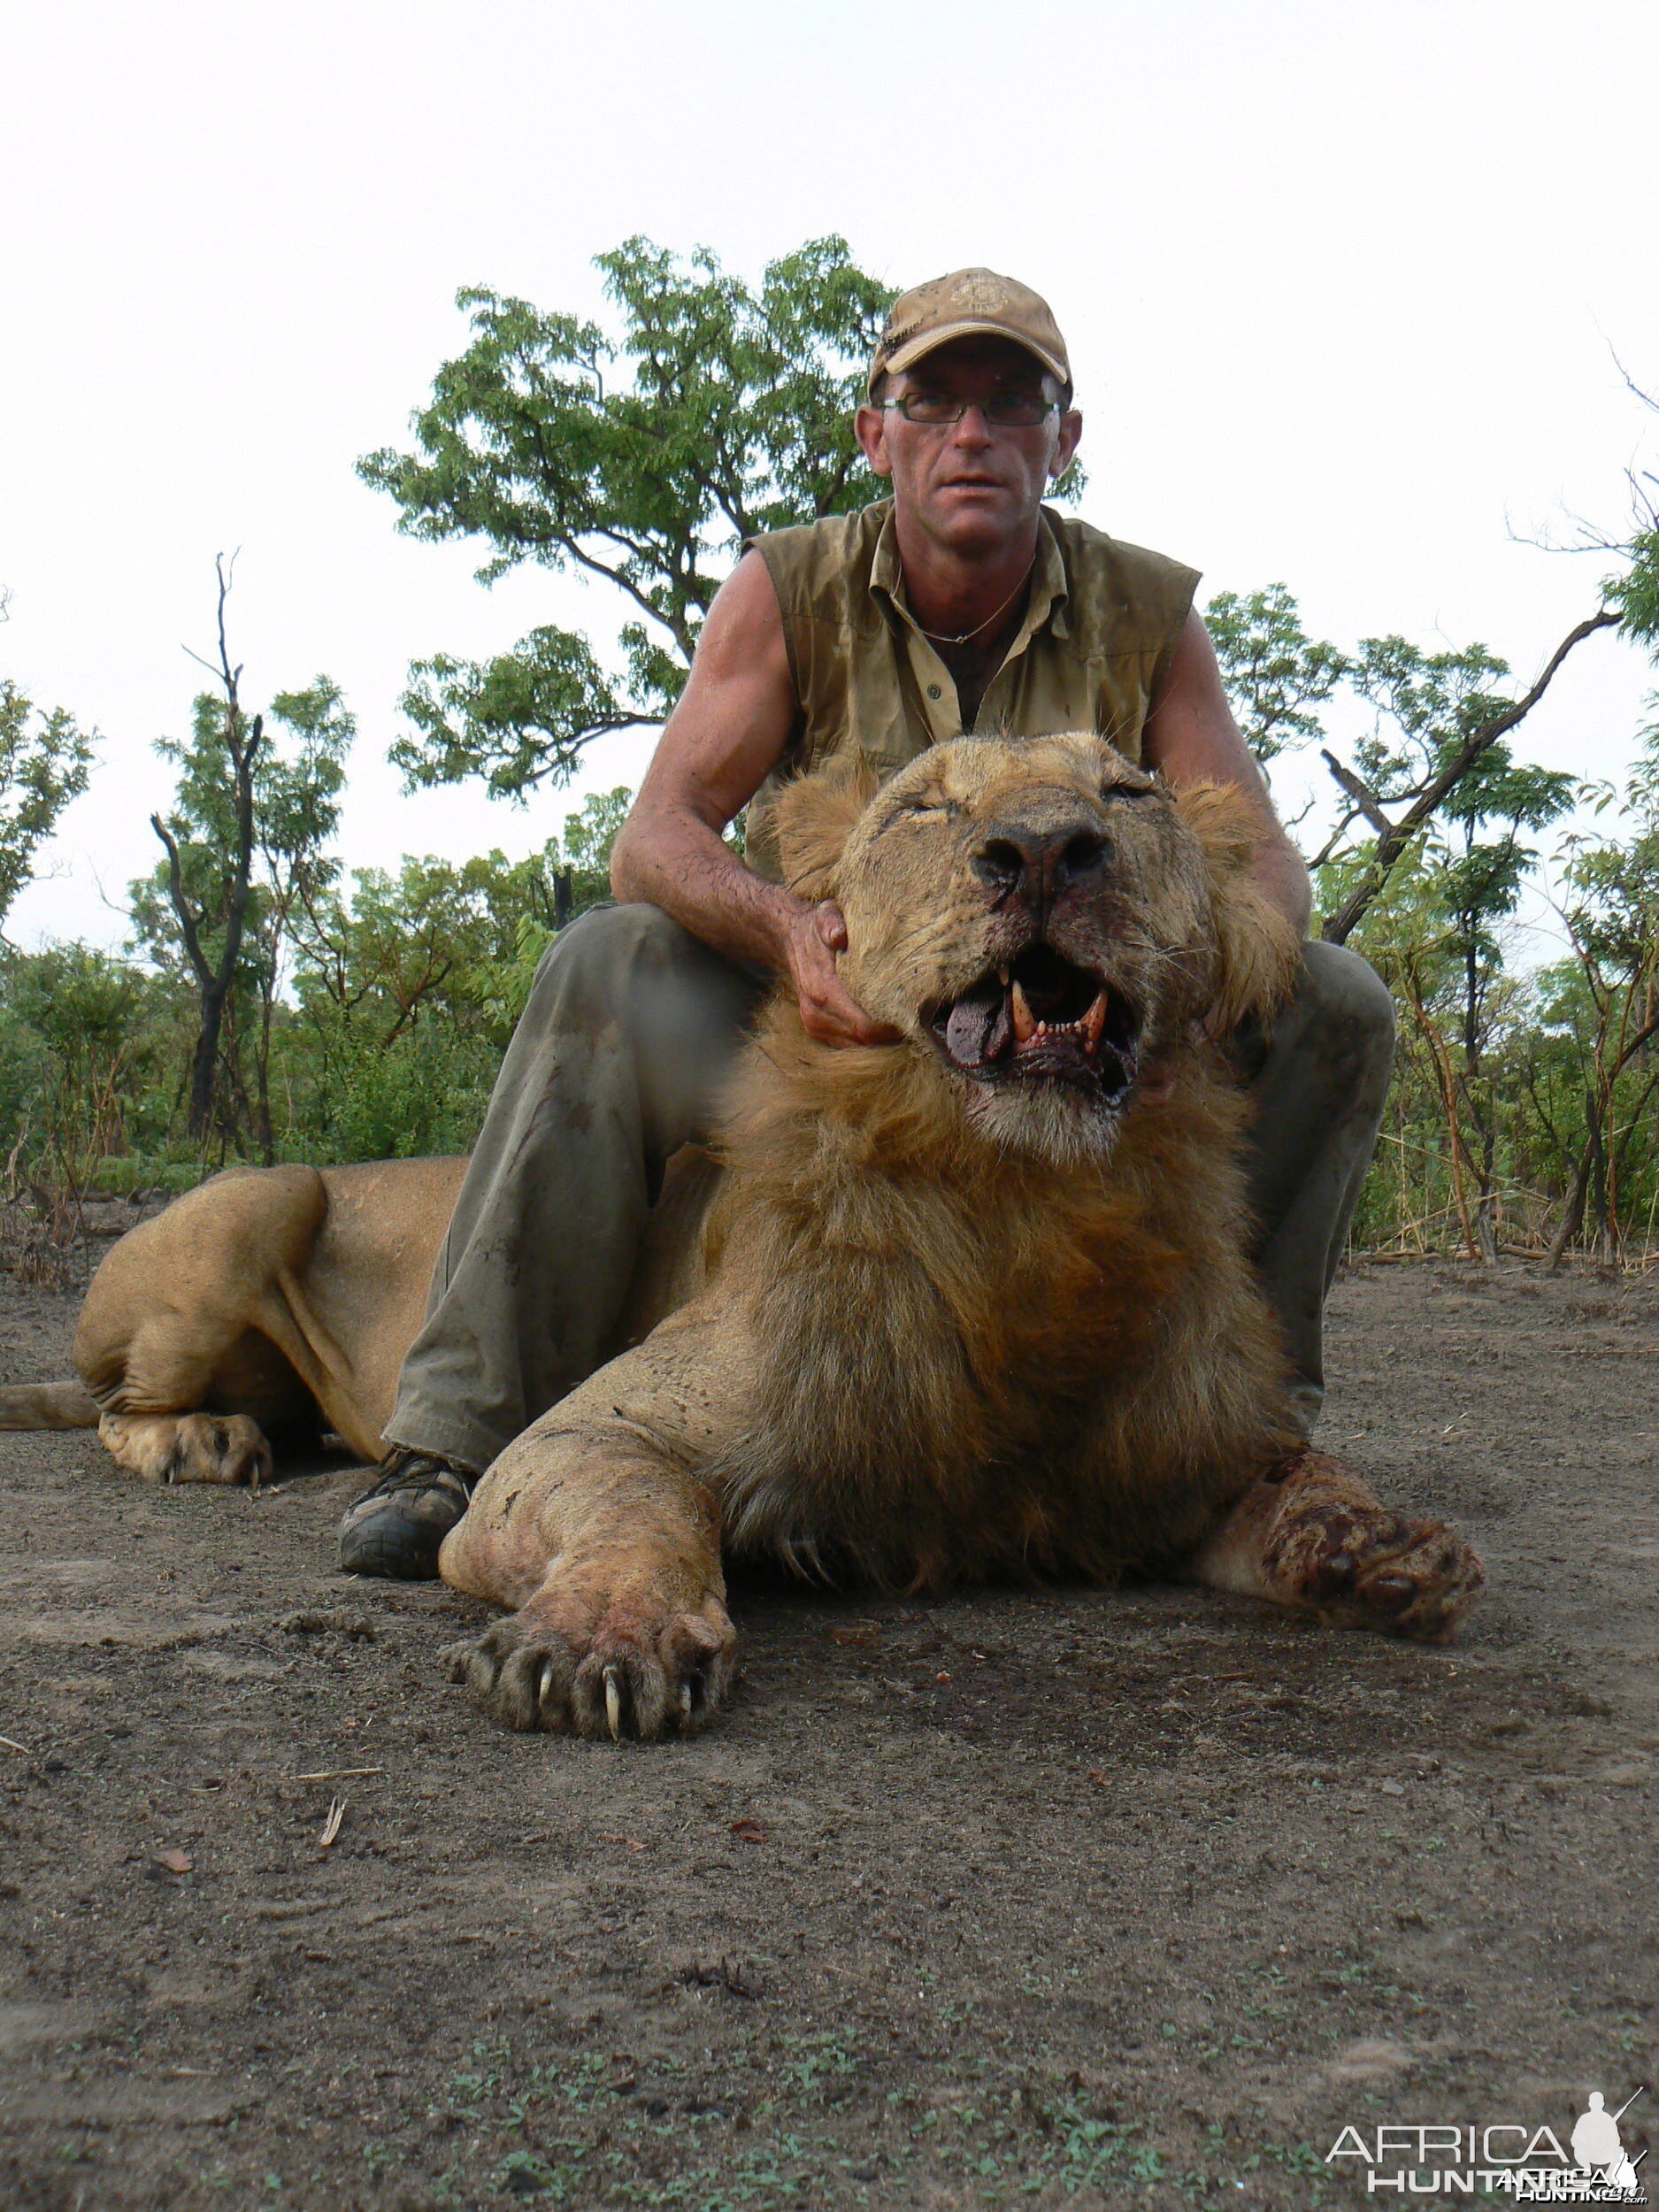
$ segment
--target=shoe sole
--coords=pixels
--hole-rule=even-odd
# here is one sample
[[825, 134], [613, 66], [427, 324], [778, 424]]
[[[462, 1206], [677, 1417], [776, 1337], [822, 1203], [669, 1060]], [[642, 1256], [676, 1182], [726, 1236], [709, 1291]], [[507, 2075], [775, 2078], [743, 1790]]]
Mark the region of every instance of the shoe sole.
[[405, 1531], [370, 1527], [344, 1533], [340, 1540], [337, 1560], [342, 1571], [407, 1581], [438, 1578], [438, 1553], [442, 1541], [417, 1548]]

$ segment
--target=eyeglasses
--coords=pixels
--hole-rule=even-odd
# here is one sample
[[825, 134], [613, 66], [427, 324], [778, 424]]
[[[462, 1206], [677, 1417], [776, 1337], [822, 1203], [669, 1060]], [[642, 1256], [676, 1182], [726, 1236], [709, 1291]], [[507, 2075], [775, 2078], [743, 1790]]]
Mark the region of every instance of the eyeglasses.
[[1059, 403], [1026, 394], [1002, 392], [981, 400], [970, 400], [920, 389], [883, 402], [884, 408], [896, 409], [910, 423], [925, 426], [951, 426], [961, 421], [970, 407], [977, 406], [988, 426], [1029, 428], [1040, 426]]

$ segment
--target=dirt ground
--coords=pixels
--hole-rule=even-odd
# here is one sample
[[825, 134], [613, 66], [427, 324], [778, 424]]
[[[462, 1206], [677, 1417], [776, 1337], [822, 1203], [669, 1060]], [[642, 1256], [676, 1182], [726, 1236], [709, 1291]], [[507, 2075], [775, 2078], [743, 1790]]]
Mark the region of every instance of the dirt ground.
[[[497, 1732], [439, 1675], [435, 1649], [481, 1609], [438, 1588], [359, 1584], [331, 1571], [333, 1524], [361, 1479], [338, 1460], [264, 1494], [150, 1489], [113, 1476], [91, 1434], [0, 1439], [0, 2181], [7, 2208], [651, 2207], [1339, 2206], [1363, 2195], [1363, 2167], [1325, 2159], [1348, 2124], [1548, 2123], [1563, 2139], [1592, 2087], [1631, 2108], [1626, 2143], [1659, 2142], [1659, 1284], [1374, 1264], [1345, 1279], [1334, 1297], [1327, 1440], [1370, 1469], [1385, 1497], [1455, 1516], [1484, 1550], [1492, 1588], [1463, 1647], [1441, 1653], [1317, 1630], [1244, 1601], [1166, 1588], [998, 1592], [919, 1605], [740, 1589], [747, 1677], [725, 1724], [701, 1741], [620, 1749]], [[66, 1373], [73, 1301], [0, 1290], [0, 1372], [13, 1381]]]

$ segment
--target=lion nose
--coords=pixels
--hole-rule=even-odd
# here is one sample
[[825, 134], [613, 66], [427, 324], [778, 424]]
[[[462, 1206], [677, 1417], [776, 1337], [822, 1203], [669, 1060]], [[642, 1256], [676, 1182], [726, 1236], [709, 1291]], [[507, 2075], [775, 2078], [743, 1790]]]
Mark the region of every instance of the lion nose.
[[1068, 890], [1099, 878], [1110, 864], [1110, 841], [1092, 824], [1073, 822], [1040, 827], [1005, 824], [987, 832], [975, 849], [972, 866], [992, 892], [996, 905], [1016, 897], [1040, 915]]

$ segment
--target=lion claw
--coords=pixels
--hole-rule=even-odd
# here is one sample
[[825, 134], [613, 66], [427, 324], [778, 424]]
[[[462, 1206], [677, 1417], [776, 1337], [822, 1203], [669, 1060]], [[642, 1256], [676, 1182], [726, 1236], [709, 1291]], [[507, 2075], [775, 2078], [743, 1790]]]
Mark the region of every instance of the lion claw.
[[533, 1605], [444, 1648], [439, 1655], [442, 1667], [498, 1720], [514, 1730], [565, 1732], [596, 1740], [653, 1740], [669, 1733], [692, 1734], [717, 1711], [736, 1669], [736, 1638], [722, 1609], [717, 1617], [681, 1613], [642, 1636], [636, 1617], [616, 1613], [572, 1629], [550, 1617], [551, 1609]]

